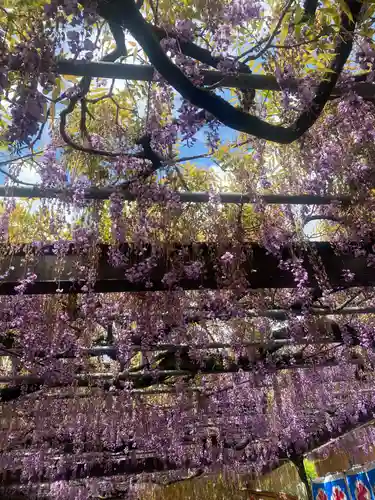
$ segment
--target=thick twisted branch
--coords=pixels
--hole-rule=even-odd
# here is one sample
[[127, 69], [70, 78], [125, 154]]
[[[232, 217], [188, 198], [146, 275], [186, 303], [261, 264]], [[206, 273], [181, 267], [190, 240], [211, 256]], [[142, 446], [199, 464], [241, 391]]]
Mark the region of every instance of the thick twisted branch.
[[[68, 134], [66, 130], [67, 120], [68, 115], [73, 112], [78, 102], [83, 99], [89, 91], [92, 78], [88, 76], [84, 76], [81, 80], [79, 84], [77, 93], [70, 100], [69, 104], [60, 114], [60, 134], [66, 144], [76, 150], [87, 153], [110, 157], [126, 156], [122, 153], [116, 153], [99, 150], [89, 147], [85, 147], [74, 142], [72, 138]], [[119, 57], [126, 56], [127, 54], [124, 35], [121, 25], [115, 22], [109, 22], [109, 26], [116, 43], [115, 49], [103, 58], [101, 62], [115, 62]]]
[[237, 109], [220, 97], [208, 91], [196, 87], [168, 57], [163, 50], [153, 30], [145, 20], [137, 8], [133, 0], [126, 0], [122, 2], [118, 0], [113, 0], [102, 5], [99, 11], [109, 22], [115, 18], [127, 29], [143, 48], [156, 70], [186, 99], [196, 106], [206, 110], [225, 125], [236, 130], [268, 140], [286, 144], [293, 142], [303, 135], [317, 120], [330, 97], [340, 74], [352, 50], [354, 29], [360, 13], [362, 3], [357, 0], [350, 1], [348, 6], [350, 10], [353, 21], [343, 11], [341, 17], [341, 25], [335, 50], [336, 55], [328, 73], [324, 76], [308, 109], [301, 114], [294, 124], [286, 128], [268, 123], [255, 116]]

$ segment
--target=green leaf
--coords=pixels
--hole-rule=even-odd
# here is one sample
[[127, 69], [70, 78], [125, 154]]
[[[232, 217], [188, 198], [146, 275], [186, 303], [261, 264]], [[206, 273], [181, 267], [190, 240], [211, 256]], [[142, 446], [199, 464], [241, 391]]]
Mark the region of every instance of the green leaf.
[[56, 100], [59, 96], [61, 91], [61, 78], [57, 78], [56, 81], [52, 94], [52, 100]]
[[303, 464], [304, 462], [304, 468], [307, 476], [310, 480], [316, 478], [318, 475], [316, 471], [315, 465], [314, 462], [307, 459], [304, 459]]
[[[57, 78], [56, 81], [52, 94], [52, 101], [56, 101], [60, 95], [61, 89], [61, 78]], [[55, 117], [55, 111], [56, 105], [55, 107], [55, 102], [52, 102], [50, 106], [50, 118], [51, 116], [50, 127], [52, 128], [54, 123]]]
[[288, 34], [288, 26], [289, 25], [285, 24], [284, 25], [282, 28], [279, 38], [280, 45], [283, 45]]
[[347, 2], [344, 0], [339, 0], [339, 2], [343, 11], [347, 16], [351, 22], [354, 22], [354, 20], [351, 12], [349, 7], [348, 6]]
[[295, 24], [299, 24], [301, 21], [303, 17], [304, 13], [304, 10], [301, 5], [297, 5], [295, 12], [294, 18], [294, 22]]

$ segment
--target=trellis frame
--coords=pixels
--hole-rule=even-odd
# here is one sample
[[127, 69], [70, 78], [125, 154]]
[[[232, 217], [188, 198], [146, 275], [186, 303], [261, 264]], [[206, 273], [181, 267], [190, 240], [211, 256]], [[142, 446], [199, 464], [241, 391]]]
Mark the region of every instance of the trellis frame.
[[[57, 65], [57, 71], [61, 73], [80, 76], [137, 80], [151, 82], [154, 78], [154, 69], [150, 66], [142, 66], [111, 63], [91, 63], [76, 61], [59, 61]], [[266, 195], [257, 197], [247, 194], [223, 193], [219, 195], [220, 203], [231, 203], [240, 204], [261, 201], [265, 203], [286, 204], [311, 204], [320, 205], [340, 202], [347, 203], [353, 201], [347, 196], [320, 197], [313, 195], [286, 196], [282, 195]], [[244, 89], [256, 89], [280, 91], [281, 89], [275, 78], [263, 75], [241, 74], [232, 75], [224, 74], [214, 71], [206, 71], [203, 75], [205, 84]], [[16, 196], [34, 198], [69, 197], [72, 193], [68, 190], [48, 190], [40, 188], [0, 187], [0, 196]], [[124, 466], [115, 465], [116, 473], [151, 472], [157, 470], [166, 470], [164, 461], [159, 467], [155, 465], [158, 459], [151, 457], [140, 464], [123, 460]], [[313, 449], [332, 439], [336, 435], [342, 435], [373, 419], [372, 411], [361, 415], [360, 422], [355, 424], [349, 424], [343, 429], [326, 432], [312, 440]], [[118, 187], [113, 187], [87, 190], [84, 195], [86, 199], [107, 199], [114, 192], [118, 192]], [[203, 203], [209, 201], [209, 193], [179, 193], [181, 202], [196, 203]], [[358, 94], [366, 98], [373, 98], [375, 94], [375, 85], [360, 81], [355, 83], [353, 87]], [[28, 290], [39, 290], [35, 293], [55, 293], [57, 284], [53, 281], [41, 280], [42, 285], [38, 288], [38, 283]], [[375, 284], [375, 272], [369, 280], [365, 279], [363, 273], [365, 269], [362, 265], [362, 281], [350, 284], [354, 286], [371, 286]], [[12, 294], [12, 290], [17, 281], [0, 284], [0, 293], [7, 295]], [[76, 293], [82, 290], [78, 287], [72, 287], [71, 283], [60, 282], [59, 285], [65, 293]], [[111, 282], [112, 288], [102, 284], [94, 291], [103, 292], [124, 291], [124, 287], [114, 286]], [[283, 83], [284, 88], [291, 90], [296, 90], [298, 82], [290, 80]], [[287, 458], [296, 459], [295, 450], [291, 449], [284, 453], [284, 457], [280, 455], [280, 460]], [[123, 191], [123, 198], [131, 201], [136, 199], [131, 193]], [[329, 244], [323, 242], [321, 249], [332, 253]], [[261, 288], [269, 287], [270, 283], [261, 282], [257, 286]], [[336, 272], [337, 285], [344, 285], [343, 281], [339, 279]], [[285, 282], [281, 279], [276, 286], [285, 286]], [[358, 259], [352, 260], [352, 266], [358, 266]], [[107, 354], [113, 354], [113, 347], [109, 346]], [[331, 96], [334, 98], [340, 95], [340, 89]], [[372, 307], [363, 313], [373, 313]], [[108, 283], [108, 277], [104, 276], [102, 281]], [[88, 351], [87, 355], [96, 355], [93, 351]], [[345, 257], [342, 255], [337, 258], [337, 262]], [[24, 258], [25, 254], [20, 253], [19, 258]], [[169, 464], [169, 469], [173, 469], [173, 464]], [[345, 269], [352, 268], [346, 264]], [[332, 269], [331, 264], [325, 267]], [[317, 282], [309, 284], [316, 286]], [[353, 311], [347, 314], [357, 313]]]

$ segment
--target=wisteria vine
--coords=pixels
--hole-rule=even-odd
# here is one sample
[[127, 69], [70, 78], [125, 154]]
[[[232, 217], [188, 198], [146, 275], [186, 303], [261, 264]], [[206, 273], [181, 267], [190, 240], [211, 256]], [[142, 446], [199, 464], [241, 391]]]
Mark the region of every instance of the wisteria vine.
[[[7, 152], [4, 168], [7, 196], [0, 204], [0, 403], [2, 422], [0, 437], [0, 475], [5, 495], [19, 490], [37, 498], [105, 499], [143, 495], [142, 485], [163, 484], [217, 473], [264, 473], [287, 459], [294, 461], [374, 418], [373, 372], [374, 360], [374, 113], [374, 5], [356, 0], [321, 2], [305, 8], [297, 2], [194, 1], [177, 3], [127, 0], [39, 1], [7, 3], [0, 10], [0, 44], [1, 138]], [[81, 79], [64, 78], [58, 71], [60, 62], [150, 64], [154, 71], [149, 81], [109, 81], [83, 73]], [[30, 205], [12, 195], [26, 168], [32, 170], [40, 190], [54, 190], [60, 194]], [[271, 204], [264, 198], [269, 194], [308, 195], [338, 199], [319, 205]], [[257, 60], [278, 91], [241, 85], [242, 76], [257, 75]], [[221, 203], [220, 190], [244, 194], [254, 202]], [[208, 203], [183, 202], [180, 192], [208, 192]], [[203, 136], [206, 153], [185, 155]], [[373, 432], [363, 432], [361, 446], [373, 449]], [[223, 124], [236, 131], [236, 141], [225, 141]], [[306, 227], [313, 222], [320, 243], [313, 243]], [[206, 84], [209, 70], [220, 76], [217, 84]], [[225, 77], [237, 84], [229, 96]], [[200, 169], [202, 157], [212, 164]], [[87, 200], [87, 190], [97, 193]]]

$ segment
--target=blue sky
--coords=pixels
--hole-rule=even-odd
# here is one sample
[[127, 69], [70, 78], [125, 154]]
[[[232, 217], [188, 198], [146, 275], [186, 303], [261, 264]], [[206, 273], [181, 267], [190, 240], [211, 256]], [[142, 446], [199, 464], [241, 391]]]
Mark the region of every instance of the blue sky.
[[[198, 155], [207, 153], [209, 150], [206, 145], [205, 134], [209, 129], [209, 126], [205, 126], [195, 135], [196, 141], [192, 146], [181, 145], [179, 149], [180, 154], [178, 155], [181, 157]], [[237, 131], [225, 126], [220, 126], [218, 130], [221, 141], [223, 143], [229, 142], [234, 143], [237, 139], [239, 135], [238, 131]], [[193, 161], [198, 165], [196, 166], [207, 167], [212, 166], [213, 163], [209, 157]], [[220, 96], [229, 101], [233, 96], [228, 88], [220, 91]], [[175, 99], [178, 103], [179, 97]], [[176, 107], [178, 107], [177, 103]]]
[[[196, 140], [194, 144], [192, 145], [181, 144], [179, 148], [179, 157], [194, 156], [207, 153], [209, 150], [206, 143], [205, 133], [209, 130], [208, 126], [204, 126], [199, 130], [195, 136]], [[238, 136], [238, 132], [226, 126], [221, 126], [219, 129], [219, 133], [222, 143], [231, 142], [235, 142]], [[41, 139], [36, 143], [35, 148], [36, 152], [40, 150], [50, 142], [50, 134], [48, 126], [45, 126]], [[214, 165], [209, 157], [200, 159], [194, 161], [198, 167], [207, 168]], [[224, 99], [229, 100], [231, 97], [230, 91], [226, 88], [221, 94]], [[6, 153], [2, 153], [1, 160], [6, 160], [11, 157]], [[3, 184], [5, 180], [4, 174], [0, 172], [0, 184]], [[23, 175], [21, 179], [33, 182], [31, 179], [25, 179]], [[176, 101], [181, 100], [177, 96]], [[61, 106], [57, 105], [57, 108]]]
[[[50, 142], [50, 133], [49, 128], [47, 123], [46, 126], [45, 126], [40, 140], [36, 142], [35, 147], [34, 146], [35, 151], [39, 151]], [[0, 161], [5, 161], [11, 158], [15, 158], [18, 156], [16, 155], [11, 155], [6, 152], [1, 152], [0, 157]], [[1, 171], [0, 173], [0, 184], [4, 184], [5, 180], [5, 176]], [[27, 154], [28, 153], [27, 149], [23, 154]], [[5, 171], [8, 168], [4, 168]], [[22, 156], [22, 153], [19, 155]]]

